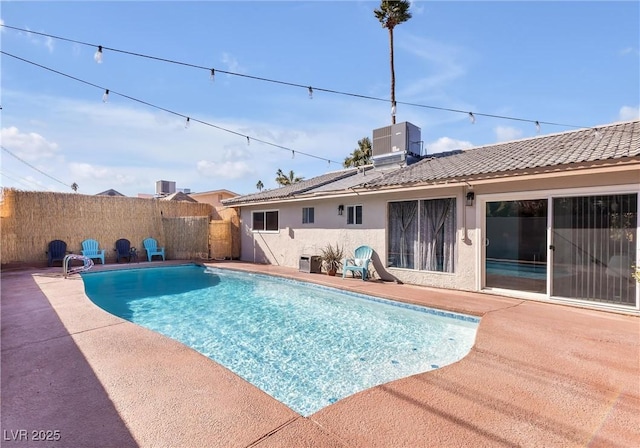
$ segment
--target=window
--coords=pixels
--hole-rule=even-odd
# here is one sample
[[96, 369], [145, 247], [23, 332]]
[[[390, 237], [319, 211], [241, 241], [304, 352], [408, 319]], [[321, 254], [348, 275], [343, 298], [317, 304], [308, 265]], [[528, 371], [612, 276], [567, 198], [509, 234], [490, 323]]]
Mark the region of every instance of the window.
[[441, 272], [454, 272], [454, 261], [456, 234], [456, 227], [455, 198], [393, 202], [389, 203], [388, 224], [388, 266]]
[[312, 207], [303, 207], [302, 210], [302, 222], [303, 224], [307, 224], [314, 223], [314, 208]]
[[261, 211], [257, 212], [252, 212], [252, 231], [278, 231], [279, 227], [278, 220], [278, 211]]
[[362, 213], [363, 209], [362, 205], [355, 205], [353, 206], [347, 206], [347, 224], [362, 224], [363, 220], [362, 217]]

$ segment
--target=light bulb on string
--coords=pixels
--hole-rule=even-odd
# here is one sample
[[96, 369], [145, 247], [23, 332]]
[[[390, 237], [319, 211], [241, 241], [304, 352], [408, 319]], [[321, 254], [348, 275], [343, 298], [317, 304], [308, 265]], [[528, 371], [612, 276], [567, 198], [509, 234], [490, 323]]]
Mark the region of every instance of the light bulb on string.
[[103, 50], [101, 45], [100, 45], [94, 55], [94, 60], [99, 64], [101, 64], [103, 60]]
[[247, 145], [250, 146], [250, 137], [248, 136], [246, 136], [247, 141]]
[[104, 103], [108, 102], [109, 96], [109, 89], [106, 89], [102, 97], [102, 99], [103, 103]]
[[313, 88], [310, 86], [309, 85], [308, 90], [309, 99], [313, 99]]
[[468, 114], [470, 122], [472, 123], [470, 124], [475, 124], [476, 119], [473, 113], [471, 112], [468, 113]]
[[185, 129], [189, 128], [190, 126], [190, 117], [187, 117], [186, 120], [185, 125]]
[[210, 78], [211, 82], [214, 82], [215, 78], [215, 69], [211, 68], [210, 74]]
[[541, 127], [539, 121], [535, 121], [536, 131], [538, 133], [540, 133]]
[[294, 150], [290, 151], [292, 152], [292, 159], [296, 158], [295, 157], [295, 151]]
[[599, 140], [601, 137], [601, 135], [597, 127], [596, 129], [595, 127], [594, 132], [594, 137]]

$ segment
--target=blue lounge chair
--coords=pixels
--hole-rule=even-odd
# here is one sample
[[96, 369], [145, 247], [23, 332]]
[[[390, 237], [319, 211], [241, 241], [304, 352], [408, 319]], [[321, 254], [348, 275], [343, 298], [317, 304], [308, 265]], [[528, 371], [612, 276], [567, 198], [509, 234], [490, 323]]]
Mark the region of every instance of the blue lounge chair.
[[152, 257], [158, 255], [156, 256], [161, 256], [163, 261], [165, 260], [165, 248], [163, 247], [158, 248], [156, 240], [152, 238], [148, 238], [143, 241], [144, 247], [147, 253], [148, 261], [152, 261]]
[[99, 249], [99, 244], [97, 240], [91, 239], [87, 239], [82, 242], [82, 249], [81, 251], [82, 255], [87, 257], [91, 259], [101, 259], [101, 264], [105, 265], [105, 249]]
[[67, 251], [67, 243], [61, 240], [54, 240], [48, 243], [48, 249], [46, 253], [48, 257], [48, 266], [52, 266], [55, 261], [63, 261], [65, 256], [69, 253], [71, 253]]
[[368, 268], [374, 250], [368, 246], [360, 246], [355, 250], [353, 258], [348, 258], [343, 260], [343, 267], [342, 276], [344, 280], [347, 271], [350, 271], [355, 278], [355, 272], [360, 273], [364, 282], [367, 278], [368, 274]]
[[118, 239], [115, 244], [116, 257], [116, 261], [118, 264], [120, 259], [123, 258], [127, 259], [130, 263], [132, 257], [131, 250], [130, 241], [126, 239]]

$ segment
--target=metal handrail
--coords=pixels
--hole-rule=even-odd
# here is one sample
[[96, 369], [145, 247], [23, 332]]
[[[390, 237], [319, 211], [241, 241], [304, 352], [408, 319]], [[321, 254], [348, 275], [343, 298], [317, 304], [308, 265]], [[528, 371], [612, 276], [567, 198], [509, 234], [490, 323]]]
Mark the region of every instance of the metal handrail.
[[[69, 254], [64, 257], [63, 262], [63, 272], [65, 279], [70, 275], [86, 271], [92, 268], [94, 264], [91, 258], [82, 255], [74, 254]], [[83, 264], [84, 265], [72, 268], [69, 268], [69, 264], [71, 260], [83, 260]]]

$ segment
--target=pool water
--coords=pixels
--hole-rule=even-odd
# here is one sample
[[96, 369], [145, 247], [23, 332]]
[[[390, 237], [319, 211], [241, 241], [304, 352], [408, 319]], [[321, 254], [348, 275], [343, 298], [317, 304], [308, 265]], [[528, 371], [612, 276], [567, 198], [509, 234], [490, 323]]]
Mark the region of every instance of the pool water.
[[92, 301], [107, 311], [188, 345], [213, 360], [225, 366], [302, 415], [307, 416], [336, 401], [362, 390], [396, 379], [442, 367], [457, 361], [466, 355], [474, 344], [479, 318], [380, 299], [281, 278], [192, 265], [116, 271], [91, 272], [82, 275], [86, 292]]
[[547, 276], [547, 271], [546, 264], [539, 264], [521, 263], [516, 261], [496, 260], [486, 260], [486, 273], [505, 276], [541, 280], [545, 280]]

